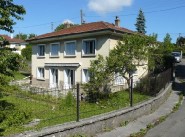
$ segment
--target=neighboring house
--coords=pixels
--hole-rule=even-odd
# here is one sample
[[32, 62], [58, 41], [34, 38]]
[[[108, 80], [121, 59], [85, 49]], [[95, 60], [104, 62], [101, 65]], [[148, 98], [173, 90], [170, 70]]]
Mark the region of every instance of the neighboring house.
[[2, 37], [7, 41], [9, 42], [9, 44], [4, 46], [7, 47], [11, 49], [14, 53], [17, 53], [21, 55], [21, 50], [25, 48], [26, 46], [26, 42], [23, 40], [15, 38], [13, 38], [13, 36], [10, 37], [6, 35], [0, 35]]
[[[68, 89], [77, 83], [85, 83], [89, 81], [89, 73], [88, 69], [90, 66], [90, 61], [96, 59], [97, 59], [99, 53], [105, 57], [109, 55], [110, 50], [116, 47], [117, 41], [121, 39], [124, 33], [134, 33], [133, 31], [123, 28], [119, 26], [120, 20], [116, 17], [115, 24], [111, 24], [106, 22], [95, 22], [71, 27], [55, 32], [44, 34], [28, 40], [28, 42], [32, 44], [32, 85], [37, 86], [51, 88], [56, 88], [58, 87]], [[147, 67], [143, 63], [143, 66], [139, 66], [134, 78], [136, 80], [145, 73], [147, 72]], [[119, 76], [115, 76], [114, 85], [122, 85], [127, 82], [123, 78]]]

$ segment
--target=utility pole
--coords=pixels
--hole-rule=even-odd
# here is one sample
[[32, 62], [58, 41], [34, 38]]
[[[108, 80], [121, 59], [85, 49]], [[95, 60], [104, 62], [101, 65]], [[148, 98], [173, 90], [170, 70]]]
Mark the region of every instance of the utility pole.
[[51, 24], [51, 30], [53, 33], [53, 26], [54, 26], [52, 21]]
[[81, 23], [81, 25], [85, 23], [84, 17], [85, 15], [83, 12], [82, 8], [80, 11]]

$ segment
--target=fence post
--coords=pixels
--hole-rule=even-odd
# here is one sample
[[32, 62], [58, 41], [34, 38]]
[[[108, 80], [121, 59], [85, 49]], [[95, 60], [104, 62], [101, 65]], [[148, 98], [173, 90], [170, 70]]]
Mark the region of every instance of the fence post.
[[77, 107], [77, 111], [76, 109], [77, 113], [77, 117], [76, 121], [79, 122], [79, 117], [80, 119], [79, 112], [79, 108], [80, 110], [79, 105], [79, 100], [80, 102], [79, 95], [80, 90], [79, 87], [79, 83], [77, 83], [77, 100], [76, 98], [77, 103], [76, 101]]

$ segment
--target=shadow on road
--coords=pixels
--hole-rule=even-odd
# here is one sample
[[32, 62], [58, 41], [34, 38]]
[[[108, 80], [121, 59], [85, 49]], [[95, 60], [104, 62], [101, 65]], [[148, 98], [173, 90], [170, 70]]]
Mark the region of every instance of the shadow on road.
[[173, 83], [172, 88], [174, 91], [178, 91], [184, 95], [185, 95], [184, 92], [185, 94], [185, 64], [184, 66], [181, 62], [181, 64], [177, 64], [175, 68], [175, 79]]

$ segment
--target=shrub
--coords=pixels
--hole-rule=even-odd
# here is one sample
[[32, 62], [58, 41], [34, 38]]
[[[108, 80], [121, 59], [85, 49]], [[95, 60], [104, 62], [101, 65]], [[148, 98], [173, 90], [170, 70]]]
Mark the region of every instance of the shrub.
[[74, 106], [75, 104], [75, 99], [71, 91], [69, 91], [66, 96], [65, 99], [65, 105], [68, 107]]

